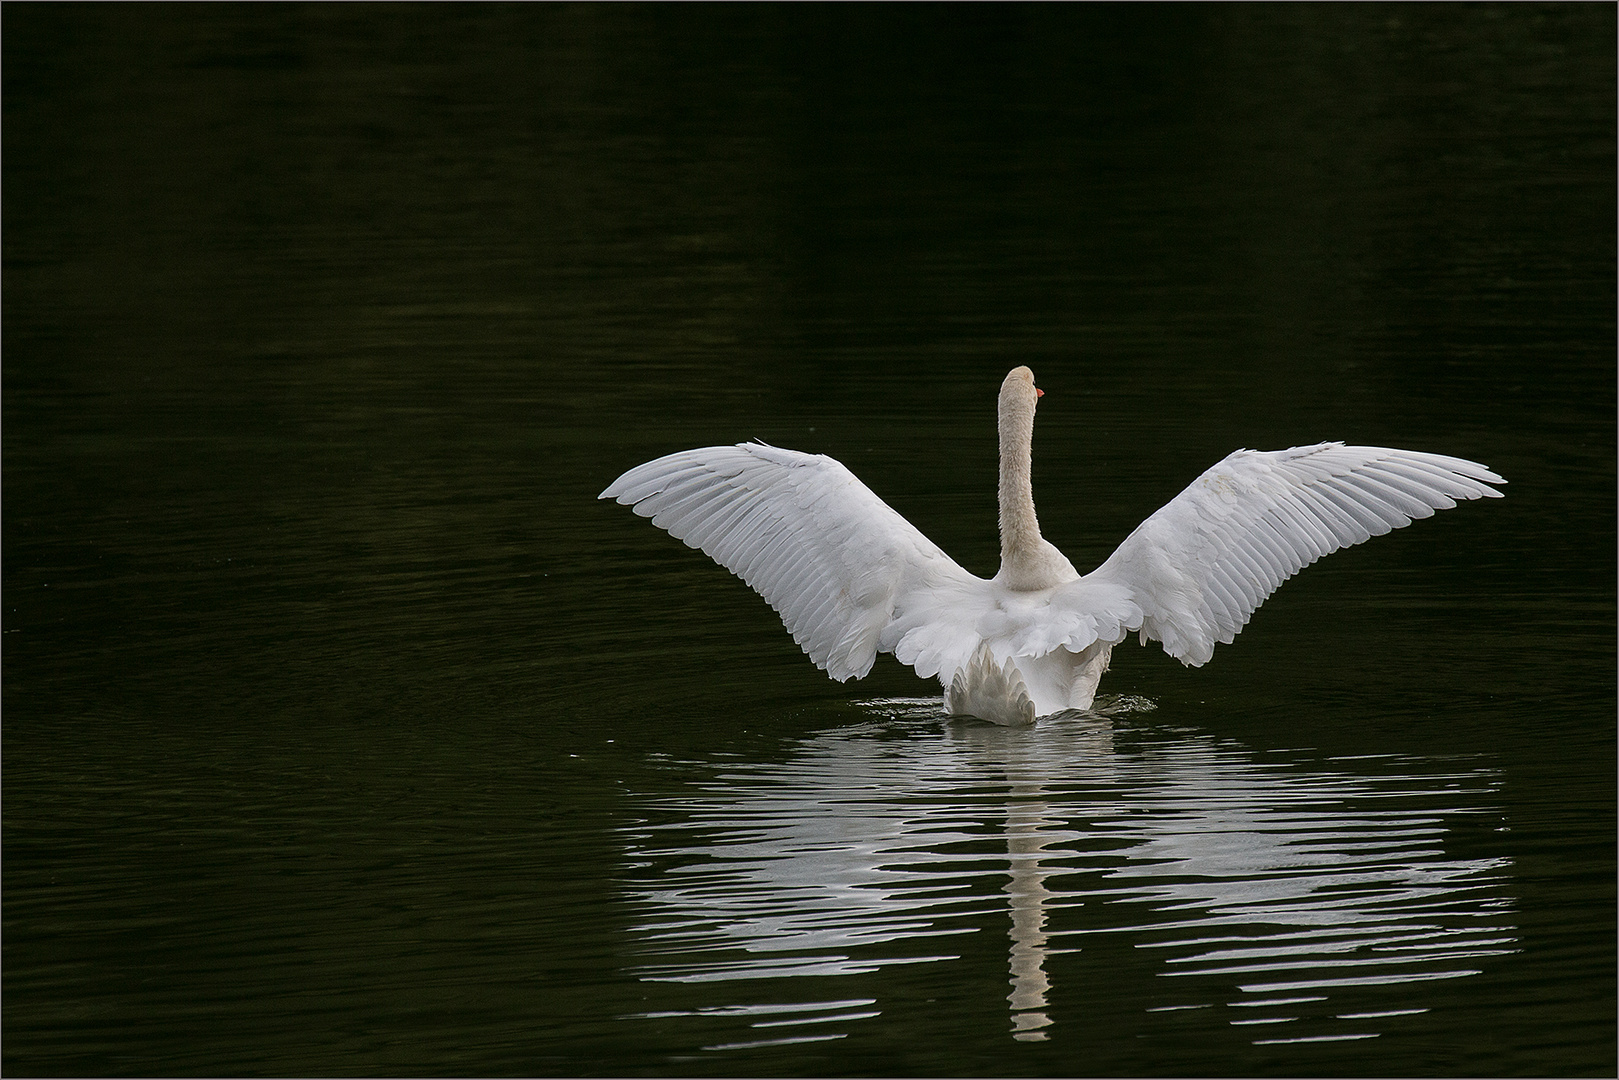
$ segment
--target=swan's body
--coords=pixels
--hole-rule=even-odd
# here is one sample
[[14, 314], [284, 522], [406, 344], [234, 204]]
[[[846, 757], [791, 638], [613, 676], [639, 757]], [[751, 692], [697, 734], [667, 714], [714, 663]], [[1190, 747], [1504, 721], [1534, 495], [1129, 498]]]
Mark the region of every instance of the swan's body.
[[1018, 367], [1003, 382], [999, 400], [1001, 568], [988, 580], [969, 574], [834, 459], [751, 443], [678, 452], [631, 469], [602, 492], [715, 559], [764, 596], [815, 664], [838, 682], [867, 675], [880, 651], [943, 683], [948, 711], [1005, 724], [1033, 722], [1035, 716], [1090, 706], [1113, 647], [1134, 631], [1191, 667], [1209, 661], [1216, 643], [1230, 643], [1264, 599], [1297, 570], [1324, 555], [1456, 505], [1455, 500], [1497, 496], [1501, 477], [1473, 461], [1419, 452], [1328, 443], [1274, 452], [1236, 451], [1141, 524], [1100, 567], [1083, 577], [1040, 533], [1032, 498], [1031, 449], [1037, 391], [1029, 368]]

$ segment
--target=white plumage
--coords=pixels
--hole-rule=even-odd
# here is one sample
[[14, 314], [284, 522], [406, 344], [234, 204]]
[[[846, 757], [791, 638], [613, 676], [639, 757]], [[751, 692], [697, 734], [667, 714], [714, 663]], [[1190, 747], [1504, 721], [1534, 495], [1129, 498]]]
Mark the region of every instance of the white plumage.
[[1499, 496], [1503, 478], [1474, 461], [1413, 451], [1326, 443], [1274, 452], [1235, 451], [1141, 524], [1095, 571], [1083, 576], [1039, 534], [1029, 478], [1036, 389], [1027, 367], [1009, 373], [1000, 395], [1002, 566], [993, 580], [969, 574], [833, 458], [750, 443], [677, 452], [629, 470], [602, 492], [713, 558], [761, 593], [815, 664], [838, 682], [867, 675], [878, 653], [891, 653], [925, 677], [939, 677], [949, 711], [1010, 725], [1069, 708], [1089, 708], [1113, 646], [1133, 631], [1191, 667], [1209, 661], [1216, 643], [1230, 643], [1262, 602], [1287, 578], [1322, 556], [1470, 499]]

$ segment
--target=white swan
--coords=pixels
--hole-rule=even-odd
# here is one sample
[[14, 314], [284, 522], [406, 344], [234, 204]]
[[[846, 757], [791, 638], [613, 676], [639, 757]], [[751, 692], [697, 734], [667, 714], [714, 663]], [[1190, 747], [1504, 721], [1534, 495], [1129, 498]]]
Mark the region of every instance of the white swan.
[[1029, 367], [1016, 367], [1005, 378], [999, 396], [1001, 567], [992, 580], [969, 574], [833, 458], [750, 443], [677, 452], [628, 470], [602, 492], [713, 558], [763, 595], [814, 663], [838, 682], [866, 675], [881, 651], [942, 682], [948, 711], [1004, 724], [1030, 723], [1039, 715], [1090, 706], [1114, 646], [1132, 630], [1191, 667], [1209, 661], [1216, 643], [1231, 643], [1253, 612], [1285, 579], [1322, 556], [1480, 496], [1499, 497], [1503, 478], [1473, 461], [1411, 451], [1327, 443], [1275, 452], [1235, 451], [1145, 521], [1095, 570], [1084, 576], [1040, 533], [1032, 497], [1031, 446], [1038, 390]]

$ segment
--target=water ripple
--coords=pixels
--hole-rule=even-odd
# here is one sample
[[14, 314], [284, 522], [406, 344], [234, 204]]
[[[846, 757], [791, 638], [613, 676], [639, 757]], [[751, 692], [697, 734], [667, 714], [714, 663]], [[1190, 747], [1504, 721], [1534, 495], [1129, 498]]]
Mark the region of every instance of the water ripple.
[[[982, 931], [1007, 935], [1009, 1035], [1025, 1042], [1059, 1037], [1062, 1014], [1103, 973], [1115, 996], [1138, 998], [1142, 1014], [1207, 1016], [1208, 1023], [1251, 1032], [1255, 1046], [1370, 1039], [1428, 1008], [1424, 987], [1477, 974], [1519, 948], [1503, 856], [1456, 854], [1457, 828], [1499, 819], [1499, 773], [1477, 762], [1372, 755], [1323, 760], [1306, 751], [1261, 753], [1205, 735], [1139, 724], [1140, 704], [1111, 702], [1114, 716], [1067, 714], [1020, 732], [940, 721], [935, 700], [866, 702], [880, 720], [805, 738], [784, 761], [727, 766], [680, 794], [644, 797], [642, 820], [622, 831], [640, 960], [633, 973], [645, 982], [718, 984], [826, 977], [864, 978], [897, 966], [966, 962], [962, 950], [939, 946]], [[850, 1029], [881, 1014], [876, 993], [833, 1003], [814, 1021]]]

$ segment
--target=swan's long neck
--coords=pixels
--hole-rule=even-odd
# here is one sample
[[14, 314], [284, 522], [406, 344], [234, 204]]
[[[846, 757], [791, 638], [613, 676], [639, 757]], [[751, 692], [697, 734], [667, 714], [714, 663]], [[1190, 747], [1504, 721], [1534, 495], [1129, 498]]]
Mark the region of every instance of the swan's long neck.
[[1032, 495], [1032, 442], [1034, 419], [1033, 394], [1022, 395], [1002, 392], [999, 407], [999, 515], [1003, 572], [1024, 562], [1041, 547], [1041, 536]]
[[1039, 393], [1028, 368], [1015, 368], [1004, 381], [999, 401], [1000, 468], [999, 503], [1002, 561], [995, 580], [1008, 588], [1020, 591], [1035, 591], [1054, 587], [1080, 577], [1065, 556], [1041, 536], [1032, 495], [1032, 442], [1035, 408]]

